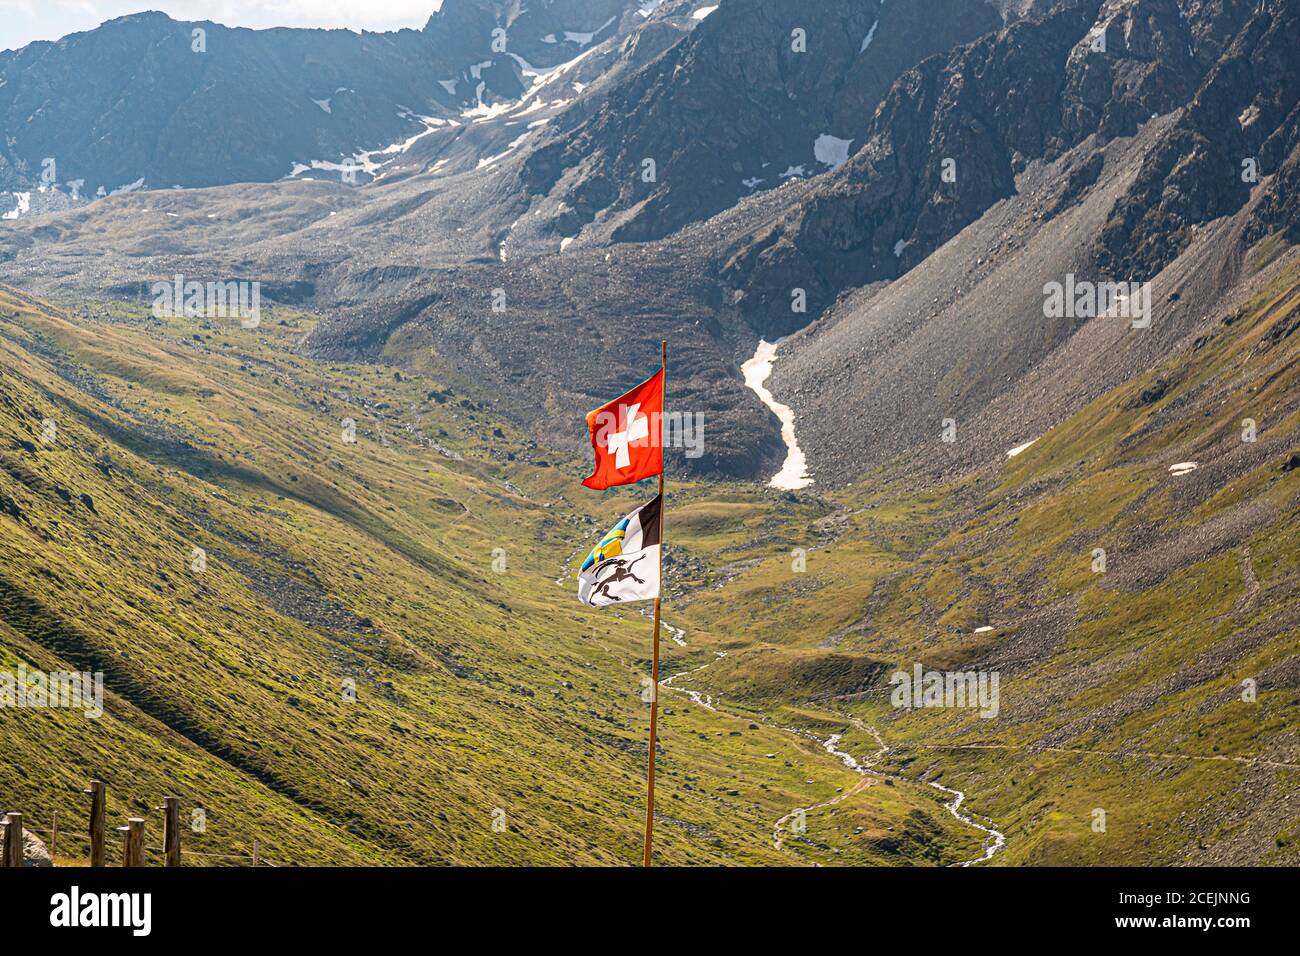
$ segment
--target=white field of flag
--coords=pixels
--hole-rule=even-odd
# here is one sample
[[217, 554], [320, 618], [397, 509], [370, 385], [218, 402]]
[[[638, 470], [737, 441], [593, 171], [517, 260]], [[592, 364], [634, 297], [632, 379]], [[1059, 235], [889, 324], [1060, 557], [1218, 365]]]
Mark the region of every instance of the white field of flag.
[[629, 514], [608, 533], [586, 558], [578, 576], [578, 597], [583, 604], [599, 607], [611, 604], [656, 599], [660, 592], [660, 525], [662, 498], [658, 496]]

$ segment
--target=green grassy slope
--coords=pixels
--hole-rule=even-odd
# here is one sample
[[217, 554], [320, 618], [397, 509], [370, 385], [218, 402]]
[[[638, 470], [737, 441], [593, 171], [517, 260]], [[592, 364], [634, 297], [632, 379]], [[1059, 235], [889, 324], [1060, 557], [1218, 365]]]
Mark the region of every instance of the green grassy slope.
[[[435, 360], [413, 372], [312, 362], [292, 352], [310, 318], [274, 312], [255, 333], [201, 320], [153, 320], [136, 306], [69, 303], [60, 308], [0, 291], [0, 667], [103, 669], [110, 705], [98, 722], [67, 711], [1, 710], [0, 804], [24, 810], [37, 828], [83, 818], [86, 778], [111, 781], [110, 819], [149, 812], [167, 792], [208, 811], [208, 831], [186, 836], [192, 862], [239, 862], [254, 838], [272, 863], [634, 864], [640, 860], [650, 625], [642, 607], [594, 612], [575, 604], [572, 566], [605, 528], [648, 493], [638, 488], [599, 496], [578, 486], [584, 464], [534, 444], [480, 401], [439, 379]], [[986, 834], [948, 812], [935, 782], [966, 792], [963, 812], [1007, 836], [993, 863], [1297, 863], [1298, 510], [1300, 266], [1292, 259], [1251, 302], [1161, 365], [1061, 422], [1022, 454], [950, 485], [921, 487], [894, 473], [871, 474], [842, 492], [783, 494], [755, 487], [670, 483], [667, 625], [685, 630], [684, 644], [664, 631], [658, 841], [661, 862], [709, 864], [947, 864], [979, 858]], [[915, 665], [999, 673], [1000, 715], [987, 720], [968, 709], [899, 710], [889, 705], [888, 675]], [[193, 547], [207, 552], [207, 571], [191, 571]], [[343, 418], [355, 418], [357, 442], [343, 441]], [[1256, 421], [1256, 442], [1241, 440], [1244, 418]], [[56, 420], [57, 438], [42, 439], [43, 419]]]
[[[644, 492], [600, 496], [580, 488], [581, 462], [556, 462], [480, 404], [427, 373], [313, 363], [292, 353], [311, 320], [292, 312], [271, 312], [255, 332], [221, 321], [153, 318], [130, 304], [66, 303], [58, 308], [0, 288], [0, 668], [103, 670], [109, 699], [103, 718], [50, 709], [0, 709], [0, 803], [45, 830], [57, 811], [62, 854], [85, 854], [83, 786], [93, 776], [110, 782], [109, 824], [147, 815], [152, 846], [160, 839], [159, 798], [170, 793], [207, 813], [206, 831], [187, 835], [187, 863], [241, 863], [257, 839], [261, 858], [276, 864], [627, 864], [639, 862], [648, 708], [641, 695], [649, 651], [649, 621], [634, 611], [594, 611], [577, 605], [568, 565]], [[840, 859], [839, 848], [808, 839], [773, 848], [772, 826], [784, 814], [851, 790], [864, 779], [802, 734], [730, 709], [711, 709], [665, 689], [656, 850], [662, 863], [808, 863]], [[841, 859], [877, 862], [952, 862], [977, 853], [980, 835], [951, 817], [927, 788], [881, 785], [854, 794], [855, 811], [886, 835], [895, 826], [908, 840], [857, 846]], [[701, 652], [691, 635], [681, 648], [664, 638], [667, 673]], [[356, 442], [344, 440], [343, 418], [356, 421]], [[710, 490], [681, 489], [707, 507]], [[203, 550], [207, 568], [194, 571], [195, 548]]]
[[[1296, 736], [1300, 668], [1300, 265], [1293, 263], [1243, 308], [1152, 371], [1091, 403], [1016, 457], [950, 486], [920, 490], [889, 474], [868, 475], [851, 489], [819, 499], [839, 513], [813, 517], [813, 496], [769, 508], [770, 535], [744, 535], [745, 511], [736, 503], [714, 513], [705, 533], [679, 527], [675, 542], [702, 553], [722, 543], [727, 524], [737, 535], [723, 547], [740, 576], [722, 590], [695, 594], [681, 617], [706, 647], [727, 652], [724, 662], [695, 675], [690, 686], [842, 730], [854, 716], [875, 727], [892, 750], [880, 765], [912, 779], [936, 780], [967, 792], [966, 809], [995, 821], [1009, 840], [996, 863], [1296, 863], [1300, 750]], [[998, 671], [1001, 713], [989, 720], [968, 709], [901, 710], [890, 705], [888, 675], [920, 663], [927, 669]], [[843, 741], [855, 753], [870, 753], [871, 739], [850, 729]], [[1256, 422], [1255, 442], [1242, 441], [1244, 418]], [[1197, 461], [1191, 474], [1172, 475], [1169, 465]], [[1106, 571], [1092, 570], [1096, 548], [1106, 550]], [[789, 552], [808, 548], [802, 573]], [[1255, 682], [1256, 700], [1242, 700], [1246, 680]]]

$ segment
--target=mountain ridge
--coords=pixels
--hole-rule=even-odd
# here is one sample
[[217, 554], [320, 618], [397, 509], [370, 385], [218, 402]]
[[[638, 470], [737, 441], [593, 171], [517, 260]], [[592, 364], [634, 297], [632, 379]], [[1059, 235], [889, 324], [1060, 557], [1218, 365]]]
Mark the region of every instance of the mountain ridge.
[[[504, 17], [505, 0], [450, 0], [421, 29], [386, 32], [284, 28], [253, 30], [206, 21], [177, 21], [157, 11], [118, 17], [93, 30], [0, 53], [0, 118], [12, 137], [0, 153], [0, 188], [76, 183], [85, 197], [145, 183], [155, 188], [206, 186], [283, 178], [298, 164], [333, 163], [405, 140], [424, 129], [420, 116], [448, 122], [473, 105], [517, 98], [527, 87], [515, 47], [527, 53], [527, 61], [547, 69], [614, 35], [633, 0], [601, 0], [596, 6], [568, 3], [557, 13], [548, 8], [541, 21], [552, 24], [562, 15], [575, 27], [590, 25], [589, 18], [607, 10], [619, 14], [601, 30], [546, 44], [533, 37], [535, 16]], [[54, 179], [41, 179], [47, 156], [56, 160]], [[167, 148], [178, 142], [205, 142], [204, 150]], [[375, 174], [362, 163], [356, 173], [364, 181]], [[507, 30], [498, 41], [493, 32], [501, 21]], [[91, 78], [89, 89], [75, 85]]]

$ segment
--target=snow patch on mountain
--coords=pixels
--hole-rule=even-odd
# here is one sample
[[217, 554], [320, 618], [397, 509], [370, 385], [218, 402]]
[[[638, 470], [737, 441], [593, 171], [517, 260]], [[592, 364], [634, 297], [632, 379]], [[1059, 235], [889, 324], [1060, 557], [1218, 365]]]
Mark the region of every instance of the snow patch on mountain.
[[860, 54], [866, 51], [873, 41], [879, 25], [879, 18], [872, 25], [868, 33], [864, 39], [860, 48]]
[[830, 134], [824, 133], [817, 137], [814, 143], [814, 155], [817, 160], [833, 169], [847, 162], [852, 140], [838, 138]]
[[16, 207], [12, 210], [3, 214], [0, 219], [9, 220], [15, 220], [30, 212], [30, 192], [15, 192], [11, 194], [16, 199]]
[[531, 135], [531, 130], [525, 132], [507, 145], [507, 147], [500, 153], [493, 156], [480, 159], [475, 169], [481, 169], [491, 165], [510, 154], [521, 143]]
[[342, 161], [311, 160], [307, 163], [292, 162], [290, 171], [285, 178], [297, 178], [303, 173], [314, 170], [337, 172], [363, 173], [375, 178], [386, 163], [403, 153], [421, 139], [443, 126], [457, 126], [455, 122], [436, 117], [421, 116], [404, 109], [396, 114], [401, 118], [420, 122], [424, 128], [407, 139], [379, 149], [358, 151], [350, 159]]
[[[518, 100], [501, 102], [490, 105], [480, 103], [461, 114], [475, 124], [503, 116], [521, 116], [547, 106], [558, 108], [568, 103], [567, 99], [544, 100], [539, 94], [573, 70], [576, 66], [602, 47], [596, 46], [587, 49], [575, 57], [550, 68], [538, 68], [514, 52], [509, 54], [519, 66], [522, 74], [530, 84], [526, 92]], [[579, 93], [584, 86], [573, 82], [572, 87]]]
[[564, 31], [564, 36], [566, 41], [577, 43], [581, 46], [585, 46], [591, 43], [595, 36], [602, 32], [612, 24], [613, 24], [618, 17], [611, 17], [594, 31], [590, 32]]
[[770, 487], [786, 490], [795, 490], [803, 488], [815, 483], [808, 474], [806, 457], [797, 444], [795, 431], [794, 412], [790, 407], [778, 402], [764, 384], [771, 374], [779, 342], [770, 343], [761, 339], [754, 356], [740, 367], [744, 382], [777, 417], [781, 423], [781, 434], [787, 448], [787, 455], [781, 469], [768, 483]]

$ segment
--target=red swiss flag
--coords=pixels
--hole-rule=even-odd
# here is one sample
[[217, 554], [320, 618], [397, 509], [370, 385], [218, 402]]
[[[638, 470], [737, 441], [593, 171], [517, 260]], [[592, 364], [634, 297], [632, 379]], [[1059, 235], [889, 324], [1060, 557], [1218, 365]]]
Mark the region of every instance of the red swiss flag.
[[661, 474], [663, 469], [662, 422], [664, 399], [664, 371], [662, 367], [656, 374], [624, 395], [589, 412], [586, 417], [595, 458], [593, 474], [582, 482], [585, 486], [599, 490], [635, 482]]

